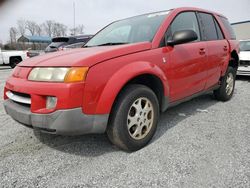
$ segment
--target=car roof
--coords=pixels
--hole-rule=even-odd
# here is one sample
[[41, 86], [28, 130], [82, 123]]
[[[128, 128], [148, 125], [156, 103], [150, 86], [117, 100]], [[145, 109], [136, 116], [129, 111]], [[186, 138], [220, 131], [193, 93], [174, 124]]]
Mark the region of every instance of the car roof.
[[139, 16], [143, 16], [146, 15], [144, 16], [151, 14], [155, 14], [170, 11], [168, 12], [173, 11], [181, 12], [188, 11], [194, 11], [207, 13], [216, 15], [227, 19], [228, 18], [223, 15], [219, 13], [207, 10], [201, 8], [191, 7], [178, 7], [180, 8], [175, 8], [171, 9], [158, 11], [152, 12], [150, 12], [143, 14], [133, 16], [123, 19], [117, 20], [114, 22], [125, 20], [130, 18], [134, 18]]

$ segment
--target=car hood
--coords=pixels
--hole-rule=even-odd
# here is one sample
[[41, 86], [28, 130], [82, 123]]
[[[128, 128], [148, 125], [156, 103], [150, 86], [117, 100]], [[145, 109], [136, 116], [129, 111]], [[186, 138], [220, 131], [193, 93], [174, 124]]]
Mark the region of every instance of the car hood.
[[250, 60], [250, 51], [241, 51], [239, 55], [241, 61], [242, 60]]
[[144, 43], [129, 44], [125, 45], [109, 46], [94, 47], [77, 49], [66, 51], [57, 52], [49, 54], [46, 54], [32, 58], [31, 58], [20, 63], [19, 66], [26, 67], [64, 67], [81, 66], [85, 66], [90, 67], [98, 63], [114, 58], [134, 53], [151, 49], [151, 43], [149, 42], [142, 42]]

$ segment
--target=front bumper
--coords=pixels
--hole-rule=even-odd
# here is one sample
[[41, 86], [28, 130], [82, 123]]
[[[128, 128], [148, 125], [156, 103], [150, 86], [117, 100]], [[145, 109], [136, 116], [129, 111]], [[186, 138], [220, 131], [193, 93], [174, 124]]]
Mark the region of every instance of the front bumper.
[[250, 66], [239, 66], [238, 68], [237, 75], [243, 75], [241, 76], [247, 75], [245, 76], [250, 76]]
[[32, 128], [38, 129], [44, 132], [61, 135], [79, 135], [97, 133], [104, 133], [106, 129], [109, 115], [108, 114], [102, 115], [87, 115], [83, 114], [82, 109], [78, 108], [63, 110], [58, 110], [52, 113], [48, 114], [40, 114], [32, 113], [29, 108], [14, 102], [9, 99], [4, 101], [4, 107], [7, 114], [9, 115], [15, 120], [20, 123], [28, 126]]

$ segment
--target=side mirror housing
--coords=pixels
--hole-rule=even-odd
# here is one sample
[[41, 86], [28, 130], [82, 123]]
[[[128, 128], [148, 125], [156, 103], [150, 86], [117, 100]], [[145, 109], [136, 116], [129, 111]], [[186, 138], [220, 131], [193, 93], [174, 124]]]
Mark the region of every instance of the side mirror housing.
[[173, 38], [170, 42], [169, 40], [167, 41], [166, 42], [167, 45], [172, 46], [180, 44], [182, 44], [194, 41], [198, 39], [198, 36], [196, 32], [192, 30], [182, 30], [180, 31], [176, 31], [173, 36]]

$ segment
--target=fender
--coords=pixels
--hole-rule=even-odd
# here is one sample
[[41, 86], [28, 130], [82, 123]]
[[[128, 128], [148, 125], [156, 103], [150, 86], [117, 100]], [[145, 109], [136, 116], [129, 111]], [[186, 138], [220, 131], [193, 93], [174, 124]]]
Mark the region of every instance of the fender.
[[[156, 65], [149, 62], [140, 61], [136, 62], [133, 62], [125, 65], [118, 70], [114, 71], [113, 72], [112, 77], [111, 75], [102, 90], [99, 97], [96, 101], [95, 110], [93, 108], [89, 111], [88, 107], [84, 109], [84, 113], [103, 114], [109, 114], [112, 108], [112, 106], [117, 96], [121, 90], [129, 81], [138, 76], [145, 74], [150, 74], [155, 76], [159, 78], [162, 82], [164, 89], [164, 94], [165, 96], [169, 96], [169, 88], [168, 81], [163, 71]], [[95, 90], [92, 90], [92, 95], [90, 96], [95, 96]], [[91, 73], [94, 74], [96, 73]], [[94, 87], [97, 88], [99, 87]]]

